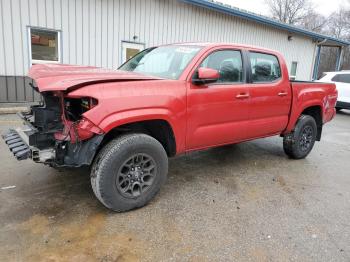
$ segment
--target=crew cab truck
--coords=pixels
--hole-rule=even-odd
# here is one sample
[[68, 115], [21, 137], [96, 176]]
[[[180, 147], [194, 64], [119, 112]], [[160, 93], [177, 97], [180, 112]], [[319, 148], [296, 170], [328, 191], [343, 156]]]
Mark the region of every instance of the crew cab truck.
[[34, 161], [56, 167], [72, 167], [91, 166], [91, 182], [94, 193], [103, 205], [115, 211], [125, 211], [144, 206], [154, 197], [166, 180], [168, 169], [168, 157], [197, 150], [277, 135], [283, 136], [283, 147], [286, 154], [293, 159], [305, 158], [311, 151], [315, 142], [321, 140], [322, 126], [334, 117], [337, 92], [334, 84], [290, 81], [286, 64], [281, 54], [275, 51], [250, 46], [216, 43], [184, 43], [149, 48], [137, 54], [115, 71], [92, 67], [48, 64], [34, 65], [28, 75], [33, 79], [33, 86], [43, 97], [42, 104], [31, 107], [29, 112], [19, 114], [25, 123], [22, 128], [9, 130], [3, 137], [15, 157], [20, 160], [30, 158]]

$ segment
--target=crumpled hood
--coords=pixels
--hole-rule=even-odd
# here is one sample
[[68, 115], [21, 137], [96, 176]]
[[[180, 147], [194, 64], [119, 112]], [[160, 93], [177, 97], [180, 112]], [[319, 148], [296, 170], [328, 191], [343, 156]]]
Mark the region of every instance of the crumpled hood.
[[65, 91], [72, 88], [76, 88], [90, 84], [107, 82], [122, 81], [158, 80], [162, 79], [133, 72], [113, 70], [89, 66], [63, 65], [61, 64], [39, 64], [37, 65], [33, 65], [30, 70], [28, 76], [34, 80], [39, 92], [52, 91]]

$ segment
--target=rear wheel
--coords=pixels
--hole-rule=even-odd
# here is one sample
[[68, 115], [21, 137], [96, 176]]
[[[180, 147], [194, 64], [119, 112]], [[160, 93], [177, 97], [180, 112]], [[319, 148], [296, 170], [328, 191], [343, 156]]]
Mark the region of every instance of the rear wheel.
[[113, 140], [104, 147], [97, 156], [93, 164], [91, 172], [91, 185], [96, 196], [106, 207], [119, 212], [131, 210], [145, 205], [155, 196], [166, 179], [168, 168], [168, 161], [166, 153], [163, 147], [157, 140], [150, 136], [142, 134], [128, 134]]
[[316, 140], [317, 134], [317, 127], [315, 119], [311, 116], [307, 115], [301, 115], [297, 122], [297, 123], [293, 132], [284, 136], [283, 143], [283, 147], [286, 154], [290, 157], [294, 159], [300, 159], [304, 158], [309, 154], [313, 147]]

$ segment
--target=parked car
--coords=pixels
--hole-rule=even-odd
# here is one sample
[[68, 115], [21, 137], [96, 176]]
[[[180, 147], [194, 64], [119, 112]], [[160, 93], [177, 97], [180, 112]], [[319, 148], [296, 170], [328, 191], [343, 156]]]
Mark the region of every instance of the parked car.
[[18, 160], [29, 159], [55, 167], [72, 167], [91, 166], [91, 184], [96, 197], [107, 207], [116, 211], [125, 211], [143, 206], [154, 197], [166, 180], [168, 169], [168, 157], [203, 149], [277, 135], [283, 136], [283, 149], [290, 158], [297, 159], [305, 158], [311, 151], [315, 142], [321, 140], [322, 126], [334, 117], [337, 92], [334, 84], [307, 82], [290, 82], [285, 61], [281, 54], [275, 51], [242, 45], [203, 43], [185, 43], [148, 48], [132, 58], [115, 71], [83, 66], [61, 65], [34, 65], [28, 74], [36, 83], [32, 86], [43, 95], [44, 102], [39, 106], [32, 106], [29, 112], [20, 114], [25, 127], [11, 130], [3, 137]]
[[342, 109], [350, 109], [350, 71], [338, 71], [336, 72], [325, 72], [322, 76], [318, 81], [321, 82], [334, 83], [336, 86], [338, 93], [338, 99], [336, 105], [337, 112], [338, 111]]

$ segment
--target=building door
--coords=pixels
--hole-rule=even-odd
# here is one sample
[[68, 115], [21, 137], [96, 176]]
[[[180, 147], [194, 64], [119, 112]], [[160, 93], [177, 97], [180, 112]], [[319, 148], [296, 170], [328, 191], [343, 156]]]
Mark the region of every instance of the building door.
[[144, 44], [140, 43], [128, 42], [122, 42], [122, 63], [126, 62], [128, 60], [134, 56], [145, 48]]

